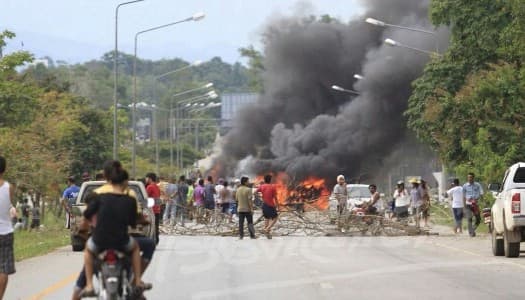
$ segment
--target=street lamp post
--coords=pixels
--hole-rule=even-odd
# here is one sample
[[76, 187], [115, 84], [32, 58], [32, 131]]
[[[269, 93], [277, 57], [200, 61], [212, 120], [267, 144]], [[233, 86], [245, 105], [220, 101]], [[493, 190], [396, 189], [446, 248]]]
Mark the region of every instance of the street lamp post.
[[[177, 135], [178, 131], [175, 127], [175, 133], [173, 129], [176, 123], [173, 120], [173, 113], [172, 115], [173, 107], [173, 101], [170, 101], [169, 120], [170, 128], [169, 133], [170, 131], [170, 171], [174, 170], [173, 169], [173, 139], [178, 137]], [[213, 83], [208, 83], [203, 86], [196, 88], [191, 89], [174, 94], [173, 97], [176, 97], [191, 93], [196, 91], [213, 87]], [[183, 100], [179, 103], [185, 103], [188, 101], [192, 101], [196, 97], [188, 99]], [[177, 112], [176, 117], [178, 120], [179, 116]], [[177, 157], [177, 166], [178, 164], [178, 155]], [[201, 94], [198, 98], [202, 97]], [[205, 95], [207, 95], [212, 92], [210, 92]]]
[[[181, 109], [180, 105], [185, 103], [189, 103], [209, 99], [214, 99], [218, 97], [218, 95], [214, 92], [216, 91], [211, 91], [203, 95], [202, 95], [187, 99], [181, 101], [177, 103], [176, 115], [176, 119], [179, 120], [181, 119]], [[179, 147], [177, 147], [177, 166], [181, 169], [183, 168], [182, 153], [182, 149], [179, 144]], [[176, 128], [177, 138], [179, 134], [178, 131], [178, 127], [182, 127], [182, 123], [178, 123], [180, 124]]]
[[134, 41], [134, 53], [133, 76], [133, 96], [132, 119], [132, 133], [133, 137], [132, 154], [132, 177], [135, 177], [136, 173], [136, 127], [136, 103], [137, 99], [136, 82], [136, 72], [137, 50], [137, 46], [138, 36], [144, 33], [164, 28], [185, 22], [192, 21], [197, 21], [201, 20], [205, 17], [205, 13], [197, 13], [191, 17], [178, 21], [150, 28], [136, 33]]
[[[209, 103], [209, 104], [202, 107], [194, 110], [190, 110], [190, 112], [193, 112], [200, 111], [212, 108], [221, 106], [222, 104], [219, 102], [215, 103]], [[195, 136], [195, 147], [198, 151], [199, 144], [198, 139], [199, 131], [198, 127], [198, 123], [196, 123]], [[180, 168], [181, 170], [184, 166], [183, 165], [183, 159], [184, 153], [182, 148], [180, 149], [180, 153], [178, 156], [180, 160]], [[179, 146], [178, 149], [180, 148]]]
[[423, 33], [427, 34], [432, 35], [435, 41], [436, 54], [437, 53], [439, 53], [439, 44], [436, 33], [432, 31], [425, 30], [417, 28], [408, 27], [392, 24], [387, 23], [373, 18], [368, 18], [364, 21], [366, 22], [373, 25], [383, 27], [389, 27], [406, 30]]
[[441, 57], [441, 54], [434, 52], [421, 49], [406, 45], [399, 42], [393, 40], [389, 38], [388, 38], [383, 42], [388, 45], [394, 47], [400, 47], [423, 53], [430, 55], [436, 55], [440, 57]]
[[118, 4], [115, 10], [115, 45], [113, 61], [114, 82], [113, 99], [113, 105], [114, 109], [113, 116], [113, 159], [116, 160], [118, 159], [118, 124], [117, 120], [118, 114], [117, 110], [118, 102], [117, 95], [118, 73], [117, 61], [118, 55], [118, 11], [120, 7], [126, 5], [144, 1], [145, 0], [135, 0], [133, 1], [125, 2]]

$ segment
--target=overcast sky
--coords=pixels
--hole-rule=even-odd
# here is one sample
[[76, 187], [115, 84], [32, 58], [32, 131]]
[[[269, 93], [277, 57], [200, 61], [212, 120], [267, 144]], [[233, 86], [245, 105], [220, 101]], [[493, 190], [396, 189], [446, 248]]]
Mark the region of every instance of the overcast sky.
[[[273, 16], [294, 14], [298, 12], [319, 15], [327, 13], [345, 22], [357, 16], [362, 10], [357, 0], [311, 0], [307, 1], [287, 0], [145, 0], [145, 1], [123, 6], [119, 9], [119, 50], [133, 55], [134, 37], [137, 32], [154, 27], [181, 20], [201, 11], [207, 16], [199, 22], [190, 22], [179, 24], [140, 35], [138, 42], [138, 57], [152, 59], [180, 57], [188, 61], [205, 60], [218, 56], [231, 63], [240, 60], [237, 48], [252, 44], [259, 47], [260, 34], [265, 25]], [[70, 63], [77, 63], [99, 58], [105, 53], [114, 49], [115, 7], [125, 0], [0, 0], [0, 30], [8, 29], [18, 34], [15, 40], [9, 41], [4, 53], [22, 49], [32, 52], [36, 57], [49, 56], [55, 60], [64, 60]]]

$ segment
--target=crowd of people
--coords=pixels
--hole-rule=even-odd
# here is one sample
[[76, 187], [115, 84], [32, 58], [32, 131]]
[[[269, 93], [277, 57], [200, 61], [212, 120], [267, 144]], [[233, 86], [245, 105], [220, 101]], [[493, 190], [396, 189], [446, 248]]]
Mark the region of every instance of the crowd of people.
[[[337, 210], [340, 215], [345, 211], [362, 210], [364, 209], [368, 215], [384, 214], [387, 218], [401, 220], [406, 220], [412, 215], [417, 228], [421, 228], [421, 220], [424, 227], [429, 227], [429, 221], [431, 201], [430, 197], [429, 188], [425, 180], [421, 179], [413, 178], [408, 181], [411, 185], [410, 189], [406, 189], [404, 181], [398, 181], [394, 192], [391, 199], [383, 209], [380, 195], [375, 184], [369, 184], [370, 198], [365, 201], [357, 203], [349, 201], [347, 184], [343, 175], [337, 176], [337, 183], [332, 190], [332, 194], [337, 201]], [[459, 179], [456, 178], [452, 180], [450, 188], [445, 194], [450, 200], [455, 223], [454, 230], [455, 233], [462, 233], [462, 220], [466, 218], [468, 232], [471, 237], [477, 235], [475, 231], [481, 220], [479, 205], [479, 201], [483, 194], [483, 189], [480, 183], [474, 181], [475, 175], [469, 172], [466, 184], [460, 185]]]
[[234, 178], [228, 181], [220, 177], [215, 184], [212, 175], [205, 178], [186, 179], [185, 176], [180, 176], [176, 182], [175, 177], [169, 178], [167, 182], [160, 179], [153, 173], [147, 173], [145, 182], [148, 195], [156, 200], [154, 210], [158, 220], [157, 228], [160, 232], [160, 224], [167, 227], [171, 227], [176, 225], [185, 226], [185, 222], [191, 221], [198, 222], [209, 222], [218, 215], [222, 218], [226, 217], [228, 222], [233, 223], [238, 219], [239, 227], [239, 239], [244, 238], [244, 222], [246, 221], [251, 238], [255, 238], [255, 232], [253, 228], [253, 213], [259, 199], [262, 212], [265, 219], [264, 234], [271, 239], [271, 231], [277, 220], [278, 203], [276, 190], [273, 184], [271, 175], [264, 176], [264, 181], [256, 184], [250, 183], [248, 177]]

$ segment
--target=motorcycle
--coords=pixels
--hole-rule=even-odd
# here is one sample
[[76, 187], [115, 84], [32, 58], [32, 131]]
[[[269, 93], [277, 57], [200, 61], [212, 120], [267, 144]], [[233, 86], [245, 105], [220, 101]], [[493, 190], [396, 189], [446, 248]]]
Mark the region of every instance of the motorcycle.
[[491, 208], [484, 208], [482, 211], [483, 220], [484, 224], [486, 224], [488, 228], [490, 234], [492, 232], [491, 223]]
[[125, 253], [112, 249], [108, 249], [97, 255], [96, 271], [99, 279], [98, 299], [105, 300], [133, 299], [138, 297], [133, 295], [133, 288], [131, 284], [130, 259]]

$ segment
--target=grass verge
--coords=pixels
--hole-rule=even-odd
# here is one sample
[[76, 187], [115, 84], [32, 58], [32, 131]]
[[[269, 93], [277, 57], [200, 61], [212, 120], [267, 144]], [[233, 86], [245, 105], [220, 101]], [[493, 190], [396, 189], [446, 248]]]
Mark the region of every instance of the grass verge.
[[64, 228], [64, 217], [58, 218], [52, 212], [47, 212], [39, 230], [24, 230], [15, 232], [14, 237], [14, 248], [15, 260], [18, 261], [32, 257], [46, 254], [60, 247], [67, 245], [70, 241], [69, 230]]

